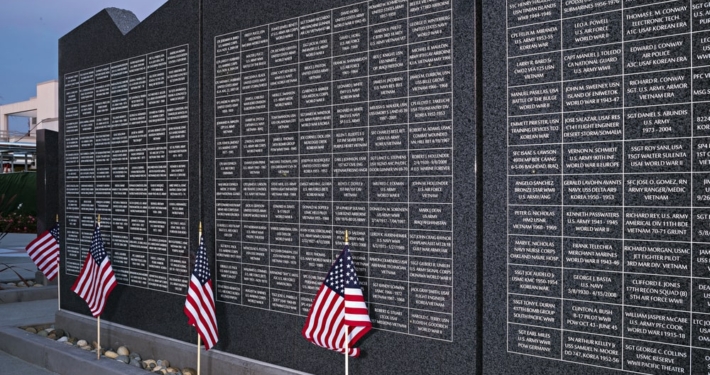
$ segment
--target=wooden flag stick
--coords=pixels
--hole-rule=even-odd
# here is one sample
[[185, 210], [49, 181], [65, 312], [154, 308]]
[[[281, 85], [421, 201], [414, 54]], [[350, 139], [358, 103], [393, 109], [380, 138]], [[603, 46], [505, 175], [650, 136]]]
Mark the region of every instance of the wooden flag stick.
[[[60, 250], [60, 255], [57, 260], [58, 264], [57, 281], [57, 290], [58, 310], [61, 310], [61, 290], [60, 285], [61, 281], [61, 248]], [[59, 223], [59, 216], [60, 215], [56, 214], [55, 221], [55, 225]]]
[[97, 319], [97, 349], [96, 347], [97, 355], [97, 360], [101, 359], [100, 358], [101, 353], [100, 350], [101, 347], [100, 342], [100, 316], [98, 316]]
[[[197, 346], [197, 375], [200, 375], [201, 369], [201, 352], [200, 348], [201, 344], [201, 337], [198, 331]], [[198, 247], [201, 240], [202, 234], [202, 224], [200, 220], [199, 224], [198, 235]]]
[[[96, 347], [97, 355], [97, 360], [99, 360], [101, 355], [100, 348], [101, 348], [100, 341], [100, 316], [98, 316], [97, 319], [97, 349]], [[97, 224], [100, 228], [101, 217], [99, 214], [97, 217]]]

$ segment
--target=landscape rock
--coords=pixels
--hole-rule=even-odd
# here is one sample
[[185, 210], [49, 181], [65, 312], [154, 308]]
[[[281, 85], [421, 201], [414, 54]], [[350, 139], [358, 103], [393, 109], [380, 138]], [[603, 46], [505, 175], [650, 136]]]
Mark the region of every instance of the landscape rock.
[[107, 350], [104, 354], [107, 358], [114, 359], [115, 359], [119, 356], [116, 352], [109, 350]]
[[145, 367], [141, 361], [139, 361], [141, 360], [131, 359], [129, 363], [129, 364], [139, 368], [144, 369]]
[[76, 342], [76, 345], [80, 347], [87, 346], [88, 346], [88, 342], [85, 340], [80, 340]]
[[197, 373], [197, 371], [196, 370], [192, 368], [187, 367], [182, 370], [182, 375], [196, 375]]
[[116, 360], [124, 363], [127, 364], [130, 362], [130, 358], [129, 360], [128, 356], [123, 355], [119, 355], [116, 359]]
[[170, 366], [170, 364], [168, 360], [162, 359], [160, 359], [156, 361], [157, 365], [166, 368]]
[[28, 327], [24, 330], [30, 333], [36, 334], [37, 332], [37, 330], [33, 327]]
[[117, 353], [122, 356], [127, 356], [131, 353], [130, 352], [127, 347], [123, 346], [121, 346], [117, 349]]

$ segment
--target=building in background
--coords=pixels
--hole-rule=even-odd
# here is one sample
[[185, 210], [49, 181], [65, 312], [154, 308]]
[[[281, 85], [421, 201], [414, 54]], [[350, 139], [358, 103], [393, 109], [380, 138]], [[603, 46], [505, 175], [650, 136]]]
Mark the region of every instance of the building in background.
[[[46, 129], [58, 132], [58, 79], [37, 84], [37, 95], [26, 101], [5, 104], [0, 106], [0, 158], [2, 162], [2, 173], [17, 171], [26, 171], [34, 168], [36, 148], [36, 130]], [[27, 118], [27, 130], [10, 130], [10, 116]]]

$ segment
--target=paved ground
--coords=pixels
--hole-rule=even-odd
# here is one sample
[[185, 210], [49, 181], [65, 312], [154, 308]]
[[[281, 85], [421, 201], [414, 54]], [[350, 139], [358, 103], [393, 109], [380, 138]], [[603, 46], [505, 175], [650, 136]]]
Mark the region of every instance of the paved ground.
[[21, 279], [16, 275], [20, 275], [25, 279], [35, 279], [35, 274], [37, 268], [29, 257], [25, 251], [25, 246], [37, 236], [34, 234], [7, 234], [0, 242], [0, 283], [14, 282]]
[[43, 368], [31, 364], [15, 357], [9, 355], [4, 352], [0, 351], [0, 367], [3, 375], [57, 375], [57, 373], [51, 372]]
[[[24, 279], [34, 279], [37, 268], [25, 252], [25, 246], [37, 236], [33, 234], [9, 234], [0, 241], [0, 271], [0, 283], [15, 282], [20, 280], [15, 272], [19, 273]], [[54, 321], [54, 316], [57, 310], [57, 299], [52, 299], [12, 303], [0, 303], [0, 326], [6, 327], [10, 326], [14, 327], [39, 324], [50, 323]], [[57, 375], [57, 374], [0, 351], [0, 372], [4, 375]]]
[[58, 308], [57, 299], [48, 299], [42, 300], [0, 304], [0, 326], [13, 326], [36, 325], [54, 322], [54, 316]]

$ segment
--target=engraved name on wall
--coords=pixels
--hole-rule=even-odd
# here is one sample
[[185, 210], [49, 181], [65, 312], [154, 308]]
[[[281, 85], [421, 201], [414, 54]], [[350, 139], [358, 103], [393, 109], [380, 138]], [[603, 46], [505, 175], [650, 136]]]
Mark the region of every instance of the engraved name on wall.
[[508, 351], [643, 374], [707, 374], [710, 361], [710, 115], [710, 1], [650, 1], [628, 0], [532, 1], [508, 0], [507, 4], [508, 146], [508, 301]]
[[215, 37], [215, 158], [216, 284], [218, 301], [304, 316], [332, 261], [342, 249], [344, 231], [349, 229], [353, 256], [367, 299], [375, 328], [442, 340], [452, 340], [453, 235], [452, 178], [452, 14], [450, 1], [416, 0], [392, 0], [359, 3], [222, 35]]
[[190, 169], [188, 133], [189, 104], [188, 95], [188, 45], [183, 45], [67, 74], [64, 78], [65, 131], [66, 227], [65, 272], [70, 275], [78, 275], [90, 246], [94, 223], [100, 214], [102, 235], [119, 284], [184, 295], [189, 281], [188, 174]]

